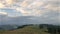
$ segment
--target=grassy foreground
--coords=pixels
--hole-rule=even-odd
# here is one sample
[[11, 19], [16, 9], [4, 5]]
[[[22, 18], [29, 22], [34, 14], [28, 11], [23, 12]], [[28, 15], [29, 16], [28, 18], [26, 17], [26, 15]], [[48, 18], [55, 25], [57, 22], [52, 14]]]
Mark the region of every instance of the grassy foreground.
[[[26, 26], [26, 27], [19, 29], [18, 29], [11, 31], [0, 31], [0, 34], [50, 34], [44, 31], [43, 30], [43, 29], [38, 28], [40, 27], [30, 26]], [[45, 30], [46, 30], [46, 29], [45, 28]]]

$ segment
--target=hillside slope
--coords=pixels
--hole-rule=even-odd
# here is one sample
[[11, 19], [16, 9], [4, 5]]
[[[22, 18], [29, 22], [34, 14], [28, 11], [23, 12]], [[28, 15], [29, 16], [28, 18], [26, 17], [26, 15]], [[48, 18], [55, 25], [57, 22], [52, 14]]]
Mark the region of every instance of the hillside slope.
[[37, 28], [39, 27], [32, 26], [29, 26], [19, 29], [11, 31], [1, 31], [0, 34], [50, 34], [46, 32], [45, 32], [41, 29]]

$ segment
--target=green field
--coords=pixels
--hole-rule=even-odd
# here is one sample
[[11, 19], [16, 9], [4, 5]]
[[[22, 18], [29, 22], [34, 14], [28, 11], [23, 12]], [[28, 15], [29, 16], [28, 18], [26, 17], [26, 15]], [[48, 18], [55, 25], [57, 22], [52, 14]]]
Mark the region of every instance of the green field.
[[[12, 29], [9, 28], [12, 28], [12, 26], [9, 26], [10, 27], [8, 28], [8, 26], [4, 26], [6, 28], [2, 29], [2, 31], [0, 27], [0, 34], [60, 34], [60, 26], [56, 25], [46, 24], [41, 24], [39, 25], [28, 25], [18, 26], [15, 30], [15, 28], [11, 30]], [[10, 30], [7, 30], [8, 29], [9, 29], [11, 29]], [[5, 31], [4, 29], [5, 29], [6, 29]], [[15, 26], [14, 25], [14, 27], [15, 27]]]
[[0, 31], [0, 34], [48, 34], [50, 33], [45, 32], [41, 29], [39, 29], [39, 27], [32, 26], [28, 26], [20, 29], [18, 29], [11, 31]]

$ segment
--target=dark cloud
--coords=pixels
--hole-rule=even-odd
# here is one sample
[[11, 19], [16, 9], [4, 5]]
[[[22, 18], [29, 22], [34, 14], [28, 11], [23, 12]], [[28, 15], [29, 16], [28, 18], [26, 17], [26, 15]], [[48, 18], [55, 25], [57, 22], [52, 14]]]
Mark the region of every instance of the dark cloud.
[[60, 16], [58, 12], [57, 12], [52, 11], [48, 12], [39, 17], [40, 16], [25, 16], [13, 17], [9, 17], [5, 15], [0, 15], [0, 22], [1, 26], [3, 24], [16, 24], [20, 25], [27, 24], [60, 24], [59, 18], [58, 17]]

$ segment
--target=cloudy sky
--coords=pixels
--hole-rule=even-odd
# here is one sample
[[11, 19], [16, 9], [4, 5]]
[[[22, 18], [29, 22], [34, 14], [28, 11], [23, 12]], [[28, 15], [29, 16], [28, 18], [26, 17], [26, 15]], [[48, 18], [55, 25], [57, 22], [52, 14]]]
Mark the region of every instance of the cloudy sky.
[[[29, 22], [34, 23], [36, 23], [34, 22], [39, 23], [50, 23], [51, 22], [53, 24], [60, 24], [60, 20], [59, 22], [60, 18], [60, 0], [0, 0], [0, 24], [10, 23], [8, 24], [13, 23], [15, 23], [15, 20], [17, 24], [17, 22], [22, 23], [31, 23]], [[30, 16], [31, 16], [31, 17], [30, 18]], [[22, 18], [22, 19], [21, 20], [21, 18]], [[25, 22], [25, 20], [26, 20], [26, 21]], [[29, 21], [28, 22], [28, 20], [29, 20]]]

